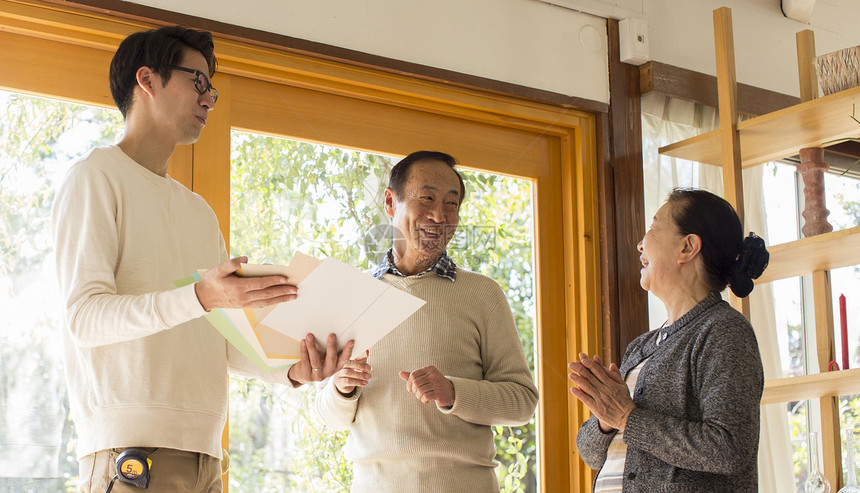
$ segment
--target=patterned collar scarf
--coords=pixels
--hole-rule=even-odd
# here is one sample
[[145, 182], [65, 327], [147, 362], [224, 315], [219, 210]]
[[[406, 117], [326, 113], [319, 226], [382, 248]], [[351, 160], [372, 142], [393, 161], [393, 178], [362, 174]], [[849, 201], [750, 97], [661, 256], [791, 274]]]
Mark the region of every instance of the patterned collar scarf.
[[[431, 267], [415, 276], [422, 276], [432, 271], [439, 276], [448, 279], [452, 282], [456, 282], [456, 265], [445, 251]], [[401, 277], [408, 277], [399, 271], [394, 264], [393, 253], [393, 249], [389, 249], [381, 261], [377, 266], [372, 273], [373, 278], [380, 278], [384, 273], [389, 273]]]

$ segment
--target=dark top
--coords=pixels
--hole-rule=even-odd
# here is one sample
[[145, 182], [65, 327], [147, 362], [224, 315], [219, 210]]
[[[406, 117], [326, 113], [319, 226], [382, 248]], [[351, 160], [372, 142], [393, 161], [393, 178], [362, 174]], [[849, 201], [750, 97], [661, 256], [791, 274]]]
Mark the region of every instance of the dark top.
[[[755, 335], [749, 321], [713, 292], [670, 326], [641, 335], [628, 345], [619, 370], [625, 378], [630, 370], [649, 357], [638, 377], [633, 396], [636, 407], [629, 416], [623, 437], [628, 446], [623, 481], [623, 492], [758, 492], [757, 460], [760, 426], [760, 403], [763, 387], [763, 369]], [[593, 469], [598, 470], [604, 465], [609, 444], [616, 432], [604, 433], [599, 429], [598, 420], [593, 416], [580, 427], [576, 445], [582, 458]]]

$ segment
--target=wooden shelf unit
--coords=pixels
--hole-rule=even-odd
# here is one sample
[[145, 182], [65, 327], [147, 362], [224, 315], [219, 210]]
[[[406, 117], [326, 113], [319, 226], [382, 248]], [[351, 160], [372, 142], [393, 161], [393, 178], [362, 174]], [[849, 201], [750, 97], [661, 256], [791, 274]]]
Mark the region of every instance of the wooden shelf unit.
[[762, 398], [762, 404], [768, 404], [816, 399], [824, 397], [836, 397], [846, 395], [860, 394], [860, 369], [845, 370], [777, 379], [766, 381]]
[[768, 246], [770, 257], [769, 265], [760, 278], [756, 280], [756, 284], [762, 284], [777, 280], [806, 275], [816, 271], [830, 270], [860, 264], [860, 226], [849, 229], [842, 230], [804, 238], [791, 242]]
[[[660, 154], [722, 167], [726, 200], [734, 206], [743, 221], [742, 169], [797, 154], [800, 148], [817, 147], [838, 139], [860, 137], [860, 124], [851, 117], [860, 119], [860, 86], [817, 99], [817, 83], [812, 65], [815, 55], [813, 31], [803, 31], [797, 34], [798, 68], [802, 103], [741, 122], [737, 122], [734, 52], [730, 8], [714, 10], [714, 23], [720, 119], [720, 129], [660, 148]], [[771, 263], [757, 283], [812, 274], [816, 347], [820, 373], [766, 381], [762, 404], [818, 399], [820, 406], [820, 424], [822, 435], [824, 473], [836, 492], [842, 484], [840, 423], [836, 397], [860, 393], [860, 368], [826, 373], [827, 363], [833, 359], [834, 331], [829, 269], [860, 264], [860, 227], [823, 234], [769, 247]], [[732, 304], [749, 317], [749, 304], [732, 296]]]
[[[820, 146], [824, 143], [839, 139], [860, 137], [860, 126], [851, 116], [860, 120], [860, 87], [856, 87], [737, 123], [741, 147], [742, 168], [747, 168], [796, 154], [799, 148]], [[720, 131], [716, 130], [662, 147], [657, 151], [664, 155], [714, 165], [722, 165], [722, 153]]]

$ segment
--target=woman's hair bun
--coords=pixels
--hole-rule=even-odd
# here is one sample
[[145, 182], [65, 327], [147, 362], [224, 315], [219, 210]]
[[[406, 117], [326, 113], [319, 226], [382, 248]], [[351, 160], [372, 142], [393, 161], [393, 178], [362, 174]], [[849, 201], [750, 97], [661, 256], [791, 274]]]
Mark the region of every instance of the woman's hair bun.
[[740, 297], [746, 297], [752, 290], [754, 285], [752, 280], [759, 278], [767, 266], [769, 261], [769, 253], [767, 250], [763, 239], [751, 232], [743, 241], [742, 250], [733, 267], [729, 284], [734, 294]]

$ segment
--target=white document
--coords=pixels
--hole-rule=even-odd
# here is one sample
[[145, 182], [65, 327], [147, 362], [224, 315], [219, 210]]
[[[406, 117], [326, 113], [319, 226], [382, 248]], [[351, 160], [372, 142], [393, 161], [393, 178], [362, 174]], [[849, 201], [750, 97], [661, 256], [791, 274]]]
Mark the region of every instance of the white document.
[[328, 335], [334, 333], [337, 337], [339, 351], [350, 340], [356, 340], [352, 355], [359, 356], [426, 303], [422, 300], [378, 280], [334, 258], [320, 260], [297, 252], [288, 266], [244, 264], [236, 274], [242, 277], [255, 277], [273, 275], [285, 275], [290, 283], [299, 287], [296, 300], [260, 309], [228, 309], [220, 310], [229, 321], [207, 317], [232, 343], [250, 359], [263, 368], [276, 368], [300, 359], [300, 341], [310, 332], [316, 337], [319, 350], [324, 351]]
[[[295, 300], [279, 304], [259, 319], [262, 324], [293, 339], [300, 340], [308, 333], [313, 333], [323, 350], [328, 336], [333, 333], [337, 336], [339, 351], [350, 340], [355, 340], [353, 355], [360, 355], [426, 303], [422, 300], [365, 274], [337, 259], [330, 257], [323, 260], [297, 284], [298, 294]], [[290, 265], [300, 258], [300, 263], [307, 265], [303, 254], [297, 253]]]
[[[257, 320], [253, 309], [222, 309], [236, 331], [231, 331], [232, 335], [224, 334], [227, 339], [244, 353], [243, 348], [247, 343], [256, 355], [260, 357], [265, 366], [261, 365], [251, 354], [245, 354], [249, 358], [263, 368], [277, 368], [293, 363], [300, 359], [300, 341], [285, 337], [275, 332], [278, 337], [274, 338], [270, 335], [271, 329], [255, 322]], [[237, 340], [236, 333], [242, 338]]]

